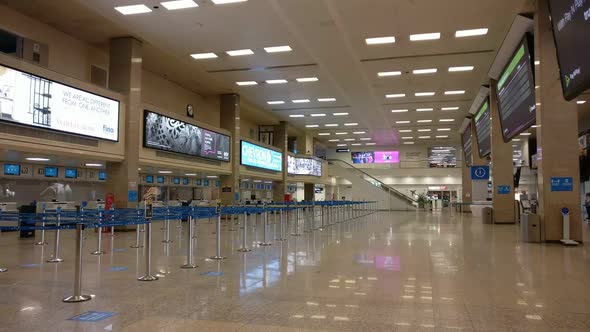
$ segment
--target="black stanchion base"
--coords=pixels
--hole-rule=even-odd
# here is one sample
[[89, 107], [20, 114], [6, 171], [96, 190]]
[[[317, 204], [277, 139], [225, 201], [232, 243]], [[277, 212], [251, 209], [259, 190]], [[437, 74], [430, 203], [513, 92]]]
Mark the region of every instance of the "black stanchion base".
[[47, 242], [43, 242], [39, 241], [40, 242], [36, 242], [35, 245], [42, 246], [43, 245], [47, 245], [48, 243]]
[[248, 248], [241, 248], [236, 251], [240, 252], [251, 252], [252, 250]]
[[273, 245], [270, 243], [262, 242], [257, 245], [261, 246], [269, 246]]
[[147, 275], [148, 276], [143, 276], [138, 278], [137, 280], [140, 281], [155, 281], [159, 279], [159, 278], [155, 276]]
[[138, 249], [139, 248], [143, 248], [143, 245], [131, 245], [130, 248]]
[[208, 258], [211, 258], [209, 259], [216, 260], [222, 260], [227, 259], [227, 257], [221, 256], [213, 256]]
[[90, 253], [92, 254], [90, 255], [102, 255], [107, 253], [104, 251], [95, 251]]
[[89, 295], [80, 295], [78, 296], [73, 296], [67, 297], [63, 299], [63, 302], [70, 303], [74, 303], [87, 301], [92, 299], [93, 298]]
[[59, 263], [64, 261], [63, 259], [59, 258], [53, 258], [48, 260], [45, 262], [52, 263]]
[[164, 243], [169, 244], [167, 243], [171, 243], [174, 241], [172, 240], [163, 240], [160, 242]]
[[198, 265], [186, 264], [184, 265], [183, 265], [179, 268], [188, 269], [193, 269], [198, 267]]
[[6, 272], [9, 270], [5, 268], [0, 268], [0, 273]]

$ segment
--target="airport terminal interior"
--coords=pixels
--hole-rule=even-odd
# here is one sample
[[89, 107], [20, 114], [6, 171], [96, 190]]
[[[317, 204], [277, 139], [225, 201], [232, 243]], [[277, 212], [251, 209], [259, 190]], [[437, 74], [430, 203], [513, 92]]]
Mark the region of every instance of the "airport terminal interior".
[[590, 174], [590, 0], [571, 0], [0, 0], [0, 331], [142, 332], [175, 331], [590, 331]]

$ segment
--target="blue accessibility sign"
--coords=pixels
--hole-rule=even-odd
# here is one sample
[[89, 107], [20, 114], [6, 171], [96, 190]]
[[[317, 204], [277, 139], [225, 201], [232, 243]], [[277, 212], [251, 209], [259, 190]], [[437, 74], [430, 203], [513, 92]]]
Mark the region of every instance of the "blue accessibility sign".
[[506, 194], [510, 194], [510, 186], [508, 185], [498, 185], [497, 188], [497, 194], [506, 195]]
[[571, 177], [552, 177], [550, 178], [551, 184], [551, 191], [554, 192], [562, 192], [573, 191], [573, 178]]
[[87, 322], [98, 322], [109, 318], [117, 314], [113, 312], [105, 312], [89, 311], [82, 314], [69, 318], [68, 320], [74, 321]]
[[471, 166], [471, 179], [474, 180], [488, 180], [490, 177], [490, 171], [489, 166]]

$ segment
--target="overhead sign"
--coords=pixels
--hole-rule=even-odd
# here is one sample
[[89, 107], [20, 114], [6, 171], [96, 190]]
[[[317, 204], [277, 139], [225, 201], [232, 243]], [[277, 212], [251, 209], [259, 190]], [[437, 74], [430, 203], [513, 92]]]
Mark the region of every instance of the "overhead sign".
[[351, 154], [352, 162], [355, 164], [370, 164], [375, 163], [379, 164], [386, 163], [400, 163], [399, 155], [399, 151], [366, 151], [364, 152], [352, 152]]
[[510, 186], [508, 185], [501, 185], [497, 186], [497, 193], [502, 195], [509, 194], [510, 194]]
[[573, 191], [573, 178], [571, 177], [552, 177], [550, 178], [551, 186], [551, 191], [554, 192], [568, 192]]
[[38, 76], [0, 65], [0, 120], [17, 124], [113, 141], [118, 141], [119, 135], [119, 101], [100, 96]]
[[336, 152], [339, 153], [345, 153], [350, 152], [350, 149], [346, 148], [347, 149], [336, 149]]
[[318, 176], [318, 177], [322, 175], [322, 165], [321, 161], [311, 158], [304, 158], [294, 157], [289, 155], [287, 156], [288, 174], [295, 175], [307, 175]]
[[466, 166], [471, 166], [472, 162], [472, 140], [471, 121], [461, 136]]
[[489, 167], [490, 166], [471, 166], [471, 179], [474, 180], [488, 180], [490, 176]]
[[487, 157], [491, 152], [491, 115], [490, 111], [489, 96], [483, 102], [475, 116], [475, 127], [476, 137], [478, 142], [479, 154], [480, 158]]
[[282, 153], [277, 151], [244, 141], [241, 141], [241, 164], [245, 166], [251, 166], [278, 172], [282, 172]]

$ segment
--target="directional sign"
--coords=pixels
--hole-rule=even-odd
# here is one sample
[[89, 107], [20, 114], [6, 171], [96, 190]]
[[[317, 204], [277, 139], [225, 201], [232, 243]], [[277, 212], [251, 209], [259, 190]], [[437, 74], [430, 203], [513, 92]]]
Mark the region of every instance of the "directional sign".
[[510, 194], [510, 186], [508, 185], [500, 185], [498, 186], [497, 187], [497, 193], [503, 195]]
[[490, 176], [489, 166], [471, 166], [471, 179], [474, 180], [488, 180]]
[[573, 178], [571, 177], [551, 177], [550, 182], [551, 180], [551, 191], [554, 192], [560, 192], [573, 191]]

